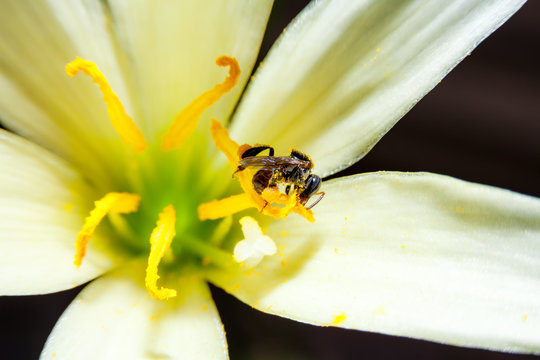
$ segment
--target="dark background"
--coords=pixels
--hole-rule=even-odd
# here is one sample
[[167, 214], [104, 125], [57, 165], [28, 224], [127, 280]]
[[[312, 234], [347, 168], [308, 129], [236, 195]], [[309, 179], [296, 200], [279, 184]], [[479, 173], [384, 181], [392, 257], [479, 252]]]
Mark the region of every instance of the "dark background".
[[[382, 170], [427, 171], [449, 175], [467, 180], [501, 187], [540, 197], [540, 85], [540, 1], [531, 0], [500, 29], [487, 39], [391, 130], [365, 158], [339, 175]], [[515, 355], [443, 345], [430, 342], [335, 328], [320, 328], [261, 313], [241, 303], [218, 288], [212, 288], [227, 334], [231, 359], [354, 359], [358, 358], [383, 359], [537, 359], [533, 356]], [[18, 297], [0, 297], [0, 359], [37, 359], [47, 337], [58, 318], [82, 287], [49, 295]], [[303, 0], [276, 0], [262, 50], [264, 55], [286, 24], [309, 2]]]

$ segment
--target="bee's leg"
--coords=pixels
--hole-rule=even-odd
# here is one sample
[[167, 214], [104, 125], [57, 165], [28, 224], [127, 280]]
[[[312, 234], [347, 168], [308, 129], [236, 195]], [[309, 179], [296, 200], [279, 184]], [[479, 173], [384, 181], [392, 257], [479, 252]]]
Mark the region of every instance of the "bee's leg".
[[237, 171], [233, 172], [232, 176], [234, 179], [235, 174], [238, 172], [245, 170], [246, 167], [241, 165], [239, 165], [236, 170]]
[[262, 214], [264, 209], [265, 209], [268, 204], [268, 201], [265, 200], [265, 205], [261, 208], [260, 213]]
[[315, 194], [316, 195], [320, 195], [320, 197], [312, 204], [308, 207], [305, 208], [308, 210], [309, 210], [319, 203], [320, 200], [324, 197], [325, 193], [326, 192], [320, 192]]
[[262, 152], [268, 149], [269, 151], [269, 156], [274, 156], [274, 148], [264, 145], [260, 145], [262, 146], [257, 146], [247, 149], [241, 156], [242, 159], [249, 157], [256, 156]]
[[286, 186], [285, 190], [285, 194], [288, 195], [289, 195], [291, 190], [291, 186], [290, 184]]

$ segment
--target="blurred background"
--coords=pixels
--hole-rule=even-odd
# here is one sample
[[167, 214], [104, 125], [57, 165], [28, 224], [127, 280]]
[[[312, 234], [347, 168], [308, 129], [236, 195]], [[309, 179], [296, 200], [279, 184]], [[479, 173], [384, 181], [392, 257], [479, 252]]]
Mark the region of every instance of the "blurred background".
[[[501, 28], [486, 40], [398, 123], [375, 147], [368, 155], [357, 164], [336, 176], [381, 170], [426, 171], [449, 175], [471, 181], [505, 188], [540, 197], [540, 1], [531, 0]], [[537, 359], [533, 356], [517, 355], [443, 345], [430, 342], [356, 331], [312, 326], [258, 312], [216, 288], [211, 288], [227, 332], [231, 359], [354, 359], [358, 358], [381, 359]], [[0, 297], [0, 359], [36, 359], [56, 321], [82, 287], [49, 295], [18, 297]], [[310, 1], [300, 0], [276, 0], [259, 58], [261, 59], [288, 23]]]

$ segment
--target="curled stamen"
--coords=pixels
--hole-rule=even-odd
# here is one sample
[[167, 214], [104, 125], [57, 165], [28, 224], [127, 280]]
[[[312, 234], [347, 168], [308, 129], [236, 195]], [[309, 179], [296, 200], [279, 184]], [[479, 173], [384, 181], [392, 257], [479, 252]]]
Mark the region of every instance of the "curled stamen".
[[216, 59], [217, 66], [229, 66], [229, 75], [222, 83], [218, 84], [212, 89], [205, 92], [194, 100], [176, 116], [168, 131], [164, 136], [162, 140], [162, 150], [165, 151], [180, 147], [185, 140], [190, 136], [195, 129], [198, 121], [203, 112], [209, 107], [219, 100], [222, 96], [228, 92], [237, 84], [240, 73], [240, 68], [236, 59], [228, 56], [221, 56]]
[[235, 261], [243, 263], [250, 267], [257, 266], [265, 255], [273, 255], [276, 251], [276, 246], [273, 240], [269, 237], [263, 234], [262, 230], [256, 220], [248, 216], [240, 218], [240, 222], [245, 239], [237, 243], [234, 249], [234, 257]]
[[105, 216], [109, 213], [130, 213], [136, 211], [141, 198], [138, 194], [122, 193], [116, 193], [112, 192], [105, 195], [102, 199], [95, 201], [95, 207], [86, 219], [80, 232], [78, 233], [76, 241], [76, 251], [74, 263], [78, 268], [80, 266], [86, 252], [86, 247], [95, 230]]
[[106, 104], [110, 120], [115, 130], [126, 143], [133, 147], [138, 152], [143, 151], [147, 146], [144, 136], [134, 123], [132, 119], [127, 115], [123, 106], [117, 95], [113, 92], [104, 75], [102, 74], [94, 63], [77, 57], [74, 61], [66, 65], [66, 73], [71, 77], [75, 76], [78, 71], [82, 71], [87, 75], [91, 77], [93, 82], [97, 84], [104, 97], [103, 99]]
[[176, 290], [162, 287], [158, 289], [157, 285], [157, 281], [160, 277], [158, 274], [158, 266], [165, 253], [169, 248], [176, 233], [175, 229], [176, 217], [174, 206], [170, 205], [164, 208], [163, 212], [159, 215], [159, 219], [151, 234], [150, 239], [151, 247], [146, 271], [145, 284], [147, 289], [152, 297], [162, 300], [177, 296]]

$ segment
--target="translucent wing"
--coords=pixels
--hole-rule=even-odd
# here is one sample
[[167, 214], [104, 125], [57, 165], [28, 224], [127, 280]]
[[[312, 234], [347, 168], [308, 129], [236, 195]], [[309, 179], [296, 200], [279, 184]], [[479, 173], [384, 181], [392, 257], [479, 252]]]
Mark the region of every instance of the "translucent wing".
[[296, 159], [290, 157], [270, 156], [254, 156], [250, 157], [247, 157], [238, 162], [241, 167], [260, 167], [273, 169], [286, 167], [291, 166], [299, 166], [303, 168], [309, 168], [310, 163], [307, 161]]

